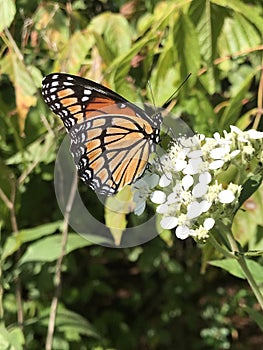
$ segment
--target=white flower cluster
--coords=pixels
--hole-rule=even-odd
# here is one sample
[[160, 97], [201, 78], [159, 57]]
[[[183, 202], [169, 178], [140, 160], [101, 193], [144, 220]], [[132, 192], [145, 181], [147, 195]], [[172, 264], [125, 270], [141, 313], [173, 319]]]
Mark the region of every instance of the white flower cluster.
[[[263, 133], [253, 130], [243, 132], [235, 126], [231, 126], [231, 133], [224, 132], [222, 137], [216, 132], [213, 138], [207, 138], [203, 135], [195, 135], [189, 138], [181, 137], [170, 147], [169, 151], [156, 165], [159, 177], [154, 174], [148, 177], [148, 182], [145, 177], [136, 182], [133, 187], [136, 206], [135, 213], [140, 215], [144, 210], [147, 198], [157, 205], [156, 212], [161, 215], [160, 225], [164, 229], [174, 229], [177, 238], [184, 239], [190, 236], [203, 241], [209, 236], [209, 232], [223, 211], [227, 215], [228, 210], [233, 210], [237, 204], [242, 186], [231, 182], [223, 185], [219, 179], [234, 164], [240, 173], [240, 168], [245, 169], [249, 161], [256, 156], [262, 161], [263, 157], [262, 145]], [[244, 180], [244, 176], [239, 173], [239, 180]], [[155, 189], [157, 184], [160, 189]]]

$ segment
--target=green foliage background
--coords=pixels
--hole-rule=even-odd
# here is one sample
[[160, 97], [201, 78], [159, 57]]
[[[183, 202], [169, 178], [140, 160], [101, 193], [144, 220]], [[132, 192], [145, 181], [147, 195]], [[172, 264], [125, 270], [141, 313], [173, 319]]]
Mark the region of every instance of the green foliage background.
[[[62, 71], [83, 76], [102, 83], [134, 102], [151, 101], [150, 82], [156, 106], [162, 106], [190, 71], [193, 75], [182, 88], [171, 106], [173, 113], [187, 121], [194, 130], [209, 136], [234, 124], [242, 129], [253, 128], [262, 129], [262, 102], [263, 90], [262, 57], [263, 9], [261, 1], [185, 0], [179, 1], [135, 0], [129, 1], [87, 1], [83, 0], [54, 2], [30, 0], [0, 0], [0, 126], [0, 218], [1, 240], [0, 349], [28, 349], [45, 348], [51, 301], [56, 291], [54, 278], [58, 259], [61, 255], [61, 233], [65, 228], [65, 220], [57, 207], [53, 184], [53, 173], [57, 150], [64, 135], [60, 121], [45, 107], [40, 90], [42, 77], [54, 71]], [[169, 232], [142, 246], [128, 249], [109, 249], [94, 245], [70, 230], [65, 257], [62, 264], [62, 286], [58, 301], [58, 308], [52, 349], [173, 349], [175, 343], [178, 349], [258, 349], [263, 346], [263, 338], [259, 328], [251, 318], [256, 307], [246, 284], [214, 267], [207, 267], [207, 261], [220, 258], [205, 246], [201, 252], [192, 241], [179, 242]], [[263, 249], [262, 190], [250, 199], [249, 211], [240, 212], [234, 226], [239, 242], [250, 249]], [[98, 208], [98, 216], [103, 220], [103, 211]]]

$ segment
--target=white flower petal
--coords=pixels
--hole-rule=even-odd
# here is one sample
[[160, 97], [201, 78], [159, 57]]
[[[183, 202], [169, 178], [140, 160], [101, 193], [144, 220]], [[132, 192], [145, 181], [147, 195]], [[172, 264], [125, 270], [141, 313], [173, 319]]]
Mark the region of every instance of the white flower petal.
[[227, 204], [233, 202], [235, 199], [234, 193], [232, 191], [228, 190], [224, 190], [219, 193], [219, 201], [223, 204]]
[[179, 198], [177, 193], [173, 192], [169, 194], [167, 198], [167, 203], [170, 204], [177, 202], [178, 202]]
[[203, 156], [203, 154], [202, 150], [196, 150], [189, 152], [188, 157], [191, 158], [199, 158]]
[[192, 176], [190, 175], [185, 175], [182, 180], [182, 186], [186, 192], [190, 187], [191, 187], [194, 181]]
[[168, 174], [163, 174], [160, 179], [159, 181], [159, 185], [162, 187], [166, 187], [169, 186], [170, 182], [171, 183], [172, 176], [171, 173], [166, 173]]
[[211, 174], [209, 172], [205, 172], [201, 174], [200, 174], [199, 178], [199, 182], [205, 184], [209, 184], [211, 182], [212, 178]]
[[147, 183], [150, 187], [151, 188], [155, 188], [153, 187], [157, 186], [159, 180], [159, 176], [156, 174], [152, 174], [150, 175], [144, 176], [144, 178]]
[[177, 226], [178, 220], [176, 217], [165, 217], [161, 219], [160, 224], [162, 228], [167, 229], [172, 229], [176, 227]]
[[176, 162], [175, 167], [175, 171], [180, 171], [184, 169], [187, 165], [187, 162], [184, 160], [178, 159]]
[[186, 226], [178, 226], [175, 231], [177, 238], [182, 239], [182, 240], [187, 238], [189, 237], [190, 229]]
[[186, 174], [193, 175], [197, 173], [198, 173], [200, 165], [203, 161], [201, 157], [197, 157], [199, 158], [190, 159], [187, 166], [184, 168], [183, 173]]
[[202, 205], [200, 205], [200, 203], [196, 201], [195, 201], [191, 203], [190, 203], [187, 208], [187, 217], [188, 219], [192, 219], [197, 217], [201, 215], [202, 211]]
[[230, 130], [235, 133], [240, 135], [241, 134], [243, 133], [239, 128], [233, 125], [230, 125]]
[[213, 149], [210, 151], [210, 155], [212, 159], [221, 159], [227, 154], [230, 152], [230, 147], [227, 145], [223, 146], [225, 147], [220, 147]]
[[157, 190], [153, 192], [151, 196], [151, 201], [156, 204], [161, 204], [165, 202], [166, 198], [166, 194], [163, 192], [159, 190]]
[[219, 141], [221, 137], [219, 133], [217, 132], [216, 131], [213, 135], [214, 139]]
[[195, 198], [199, 198], [206, 194], [208, 190], [208, 186], [207, 185], [202, 183], [199, 183], [193, 187], [192, 194]]
[[135, 215], [139, 215], [138, 216], [142, 214], [144, 211], [146, 206], [146, 202], [145, 201], [143, 202], [137, 203], [137, 204], [134, 210]]
[[247, 133], [250, 139], [262, 139], [263, 137], [263, 132], [258, 131], [254, 129], [251, 129], [247, 131]]
[[208, 200], [204, 200], [200, 202], [201, 209], [203, 213], [208, 211], [212, 205], [212, 202], [206, 201]]
[[212, 218], [209, 218], [205, 219], [205, 220], [203, 225], [206, 230], [208, 230], [212, 229], [215, 223], [215, 220]]
[[241, 151], [239, 150], [235, 150], [230, 153], [231, 158], [233, 158], [237, 156]]
[[218, 160], [211, 162], [209, 165], [209, 169], [214, 170], [216, 170], [220, 168], [224, 165], [224, 161], [222, 160]]
[[156, 212], [160, 214], [164, 214], [168, 212], [169, 206], [165, 203], [160, 205], [156, 208]]

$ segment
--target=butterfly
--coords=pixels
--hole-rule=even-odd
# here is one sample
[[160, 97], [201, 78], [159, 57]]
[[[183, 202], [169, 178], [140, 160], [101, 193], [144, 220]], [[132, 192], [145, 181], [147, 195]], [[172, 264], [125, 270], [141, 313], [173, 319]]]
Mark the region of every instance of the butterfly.
[[150, 117], [145, 111], [113, 91], [93, 81], [77, 76], [61, 73], [56, 73], [45, 76], [42, 83], [42, 96], [50, 109], [61, 118], [70, 137], [71, 144], [70, 149], [80, 178], [88, 185], [99, 194], [112, 195], [118, 192], [125, 186], [134, 182], [142, 176], [148, 164], [150, 153], [155, 152], [160, 139], [160, 129], [162, 122], [161, 113], [157, 113]]

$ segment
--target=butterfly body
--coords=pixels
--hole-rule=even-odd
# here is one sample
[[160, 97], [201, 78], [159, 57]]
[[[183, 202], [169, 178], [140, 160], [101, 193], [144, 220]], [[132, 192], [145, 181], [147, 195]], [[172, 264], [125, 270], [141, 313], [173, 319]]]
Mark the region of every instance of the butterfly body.
[[79, 177], [92, 188], [100, 194], [113, 195], [126, 185], [132, 183], [143, 174], [148, 162], [150, 154], [155, 151], [160, 139], [159, 135], [162, 119], [160, 113], [155, 114], [152, 118], [147, 115], [145, 111], [109, 89], [92, 81], [68, 74], [57, 73], [49, 75], [43, 79], [42, 95], [49, 108], [61, 118], [70, 137], [71, 143], [70, 150], [77, 168]]

